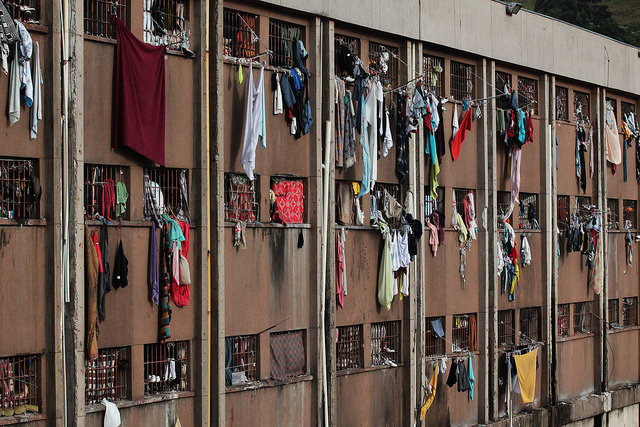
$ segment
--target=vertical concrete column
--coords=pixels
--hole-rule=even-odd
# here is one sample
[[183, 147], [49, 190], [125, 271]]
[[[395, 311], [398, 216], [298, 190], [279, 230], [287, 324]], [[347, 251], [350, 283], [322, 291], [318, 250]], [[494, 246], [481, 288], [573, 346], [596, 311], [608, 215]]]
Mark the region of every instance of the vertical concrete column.
[[595, 299], [598, 303], [598, 321], [599, 327], [596, 333], [598, 350], [594, 359], [596, 364], [595, 368], [600, 380], [600, 392], [606, 392], [609, 388], [609, 363], [607, 343], [608, 335], [608, 295], [609, 279], [606, 273], [608, 269], [608, 253], [609, 235], [607, 226], [608, 222], [607, 202], [607, 175], [606, 170], [607, 164], [605, 156], [606, 132], [605, 126], [606, 120], [606, 89], [596, 88], [592, 97], [592, 107], [596, 118], [595, 122], [594, 139], [591, 149], [596, 149], [597, 179], [597, 204], [602, 213], [602, 220], [603, 226], [598, 243], [597, 249], [601, 256], [602, 266], [604, 273], [601, 295]]
[[209, 298], [211, 303], [209, 307], [211, 330], [209, 337], [210, 353], [209, 363], [210, 371], [210, 415], [211, 423], [223, 427], [226, 421], [225, 402], [225, 375], [224, 371], [225, 351], [224, 341], [225, 337], [225, 300], [224, 237], [224, 114], [223, 67], [223, 1], [217, 0], [209, 3], [209, 39], [211, 48], [209, 52], [209, 91], [211, 95], [208, 101], [209, 108], [210, 168], [210, 221], [211, 225], [210, 236], [210, 253], [216, 261], [211, 266], [211, 286]]
[[550, 137], [552, 166], [550, 179], [551, 185], [550, 191], [552, 215], [552, 243], [553, 251], [551, 271], [551, 282], [549, 292], [549, 296], [545, 299], [550, 306], [550, 335], [547, 342], [547, 349], [544, 350], [550, 359], [549, 387], [550, 404], [555, 405], [557, 402], [558, 391], [557, 368], [558, 364], [557, 345], [557, 329], [558, 269], [558, 265], [557, 252], [558, 244], [557, 191], [557, 171], [556, 166], [558, 161], [556, 143], [557, 134], [556, 115], [556, 95], [555, 76], [550, 76], [546, 79], [549, 81], [549, 98], [554, 101], [549, 104], [550, 118]]

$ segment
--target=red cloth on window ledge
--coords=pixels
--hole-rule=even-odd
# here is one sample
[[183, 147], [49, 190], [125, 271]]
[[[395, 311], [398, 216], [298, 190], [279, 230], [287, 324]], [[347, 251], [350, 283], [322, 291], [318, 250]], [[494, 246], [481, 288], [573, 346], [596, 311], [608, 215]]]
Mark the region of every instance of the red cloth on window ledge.
[[135, 37], [119, 18], [115, 18], [117, 42], [116, 80], [115, 87], [113, 148], [127, 147], [146, 158], [165, 167], [165, 47], [148, 45]]
[[286, 224], [303, 223], [304, 202], [303, 191], [303, 184], [301, 180], [283, 180], [272, 183], [272, 189], [275, 194], [276, 200], [275, 202], [276, 206], [275, 211], [273, 216], [273, 220]]

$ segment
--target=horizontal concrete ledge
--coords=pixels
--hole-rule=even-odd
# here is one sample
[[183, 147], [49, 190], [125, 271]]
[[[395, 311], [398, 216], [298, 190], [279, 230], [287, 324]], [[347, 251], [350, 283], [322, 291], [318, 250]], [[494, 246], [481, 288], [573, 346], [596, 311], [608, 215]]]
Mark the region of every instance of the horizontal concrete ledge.
[[7, 417], [0, 417], [0, 426], [4, 426], [22, 424], [29, 423], [37, 421], [43, 421], [47, 419], [46, 414], [26, 414], [22, 415]]
[[302, 382], [313, 381], [314, 378], [313, 375], [307, 374], [295, 377], [289, 378], [285, 380], [263, 380], [232, 386], [226, 387], [226, 393], [233, 393], [260, 389], [264, 388], [285, 386], [291, 384], [301, 383]]
[[[195, 397], [196, 393], [194, 392], [172, 392], [146, 397], [143, 399], [133, 401], [129, 400], [112, 402], [120, 409], [168, 401], [184, 398], [190, 398]], [[106, 409], [104, 405], [100, 404], [93, 405], [85, 406], [85, 413], [88, 414], [98, 412], [104, 412]]]

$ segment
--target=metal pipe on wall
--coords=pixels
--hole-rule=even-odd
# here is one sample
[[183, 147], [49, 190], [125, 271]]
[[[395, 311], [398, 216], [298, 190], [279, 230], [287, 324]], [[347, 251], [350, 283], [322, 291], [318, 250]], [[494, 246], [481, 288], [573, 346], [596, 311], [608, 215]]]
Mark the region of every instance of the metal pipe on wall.
[[322, 167], [323, 171], [323, 192], [322, 207], [323, 211], [322, 224], [322, 267], [321, 290], [321, 341], [322, 381], [323, 407], [324, 411], [324, 425], [328, 427], [328, 404], [327, 381], [326, 373], [327, 369], [326, 346], [327, 345], [325, 328], [326, 314], [326, 303], [327, 265], [328, 247], [327, 243], [328, 237], [329, 201], [330, 149], [331, 123], [328, 119], [325, 123], [325, 133], [324, 162]]

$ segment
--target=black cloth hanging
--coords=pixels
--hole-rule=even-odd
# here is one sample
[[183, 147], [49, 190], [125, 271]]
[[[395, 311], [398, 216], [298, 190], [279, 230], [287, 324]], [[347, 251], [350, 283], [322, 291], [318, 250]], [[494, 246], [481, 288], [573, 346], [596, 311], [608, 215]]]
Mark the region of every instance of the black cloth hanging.
[[443, 110], [442, 103], [439, 103], [437, 109], [437, 113], [439, 117], [439, 125], [435, 133], [436, 147], [438, 159], [439, 164], [441, 164], [441, 159], [446, 153], [446, 145], [444, 133], [444, 127]]
[[457, 371], [457, 392], [464, 392], [469, 390], [471, 386], [467, 369], [463, 361], [458, 364]]
[[108, 241], [108, 228], [106, 224], [103, 224], [101, 228], [100, 237], [100, 248], [102, 259], [103, 271], [99, 273], [98, 280], [98, 313], [100, 321], [105, 321], [106, 317], [106, 295], [111, 289], [110, 268], [109, 264]]
[[128, 260], [124, 253], [122, 242], [120, 239], [116, 252], [114, 261], [113, 282], [113, 288], [117, 289], [126, 287], [128, 284]]
[[447, 381], [446, 382], [447, 386], [451, 388], [455, 385], [458, 379], [457, 371], [458, 369], [458, 364], [459, 366], [458, 360], [454, 360], [452, 363]]

